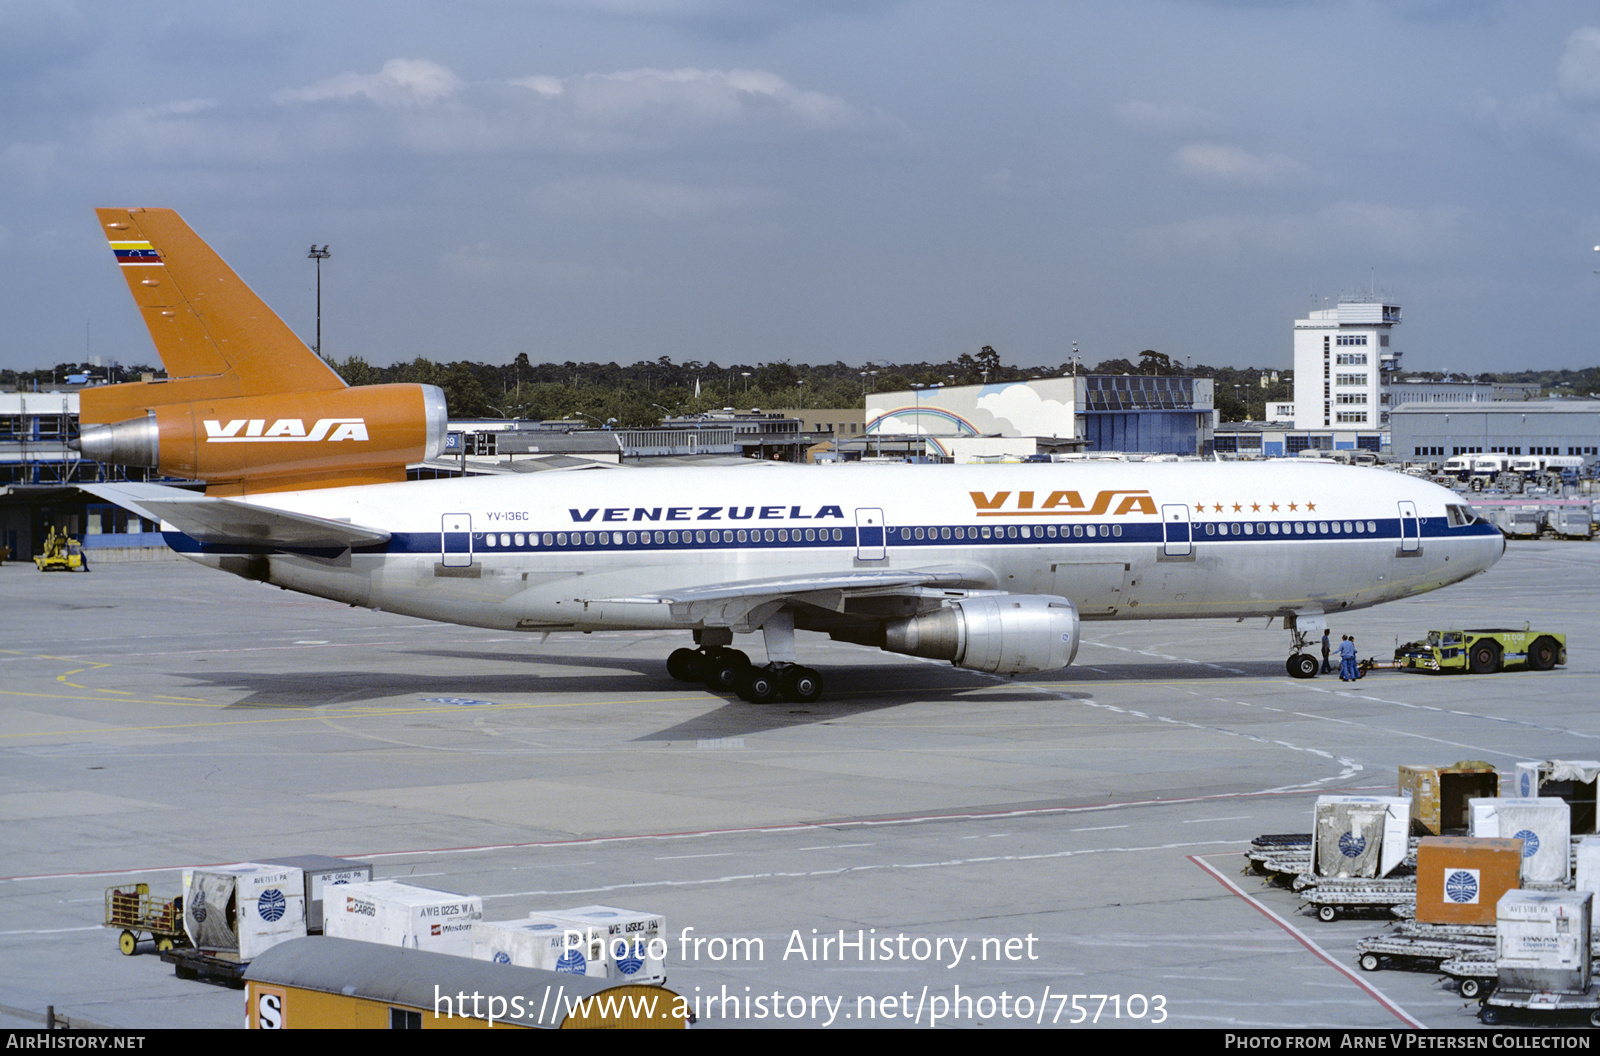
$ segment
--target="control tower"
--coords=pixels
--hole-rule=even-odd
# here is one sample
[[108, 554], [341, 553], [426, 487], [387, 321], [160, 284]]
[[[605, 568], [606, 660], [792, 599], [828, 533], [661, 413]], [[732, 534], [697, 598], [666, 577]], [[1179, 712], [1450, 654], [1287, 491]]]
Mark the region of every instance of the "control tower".
[[1401, 353], [1390, 349], [1390, 332], [1401, 321], [1401, 308], [1376, 295], [1342, 295], [1336, 307], [1314, 310], [1294, 323], [1294, 427], [1303, 430], [1344, 428], [1371, 429], [1380, 428], [1387, 419], [1387, 384], [1398, 368]]

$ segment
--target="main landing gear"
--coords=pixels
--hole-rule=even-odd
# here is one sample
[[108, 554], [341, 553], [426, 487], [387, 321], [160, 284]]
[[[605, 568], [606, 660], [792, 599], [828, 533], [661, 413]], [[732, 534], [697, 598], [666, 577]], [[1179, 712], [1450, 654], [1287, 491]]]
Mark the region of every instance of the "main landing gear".
[[789, 702], [812, 703], [819, 699], [823, 691], [823, 678], [818, 672], [795, 662], [792, 614], [781, 611], [768, 618], [761, 626], [770, 663], [763, 667], [756, 667], [745, 653], [731, 647], [732, 632], [725, 628], [708, 628], [694, 632], [699, 649], [677, 649], [668, 657], [667, 668], [671, 677], [684, 682], [702, 682], [714, 692], [732, 691], [748, 702], [766, 705], [781, 696]]
[[774, 663], [761, 667], [754, 666], [746, 654], [739, 650], [720, 646], [695, 649], [682, 648], [674, 651], [667, 660], [668, 673], [675, 679], [685, 682], [702, 682], [714, 692], [733, 692], [746, 701], [758, 704], [770, 703], [780, 696], [793, 703], [813, 703], [822, 696], [823, 682], [821, 674], [813, 669], [794, 663]]

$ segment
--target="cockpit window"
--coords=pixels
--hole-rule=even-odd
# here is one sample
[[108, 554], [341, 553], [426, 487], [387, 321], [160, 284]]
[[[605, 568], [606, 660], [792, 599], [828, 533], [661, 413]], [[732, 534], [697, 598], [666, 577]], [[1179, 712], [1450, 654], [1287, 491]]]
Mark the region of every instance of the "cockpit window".
[[1478, 523], [1481, 519], [1477, 512], [1467, 505], [1447, 505], [1446, 509], [1450, 526], [1457, 527]]

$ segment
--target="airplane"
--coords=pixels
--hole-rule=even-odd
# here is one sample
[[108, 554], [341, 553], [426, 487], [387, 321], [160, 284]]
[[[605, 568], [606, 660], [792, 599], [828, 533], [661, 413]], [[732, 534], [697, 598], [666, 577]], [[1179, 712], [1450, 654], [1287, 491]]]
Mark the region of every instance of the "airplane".
[[[677, 630], [693, 638], [666, 659], [670, 675], [755, 702], [819, 700], [823, 675], [797, 661], [796, 630], [1002, 676], [1062, 670], [1074, 661], [1086, 620], [1280, 617], [1293, 638], [1288, 674], [1309, 679], [1321, 666], [1306, 648], [1334, 615], [1440, 588], [1489, 569], [1504, 553], [1505, 537], [1449, 490], [1399, 473], [1334, 464], [1090, 462], [1012, 465], [673, 468], [406, 481], [406, 465], [439, 456], [448, 426], [443, 392], [431, 385], [346, 386], [172, 210], [100, 209], [97, 214], [170, 378], [85, 389], [80, 396], [82, 457], [206, 481], [205, 494], [154, 484], [91, 484], [86, 490], [157, 522], [174, 551], [214, 569], [335, 601], [437, 621], [513, 631]], [[762, 634], [767, 664], [734, 647], [735, 635]]]

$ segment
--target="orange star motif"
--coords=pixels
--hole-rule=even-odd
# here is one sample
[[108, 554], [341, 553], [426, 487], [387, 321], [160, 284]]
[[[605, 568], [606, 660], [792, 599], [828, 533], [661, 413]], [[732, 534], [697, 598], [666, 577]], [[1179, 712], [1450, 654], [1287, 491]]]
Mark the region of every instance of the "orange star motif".
[[1234, 503], [1232, 507], [1234, 512], [1240, 512], [1242, 508], [1240, 504]]
[[1316, 508], [1315, 504], [1311, 503], [1307, 503], [1306, 506], [1307, 511], [1314, 511]]
[[1279, 509], [1279, 505], [1275, 503], [1271, 503], [1269, 507], [1270, 511], [1277, 512]]
[[1259, 512], [1260, 508], [1260, 504], [1254, 502], [1251, 506], [1252, 512]]
[[1288, 504], [1288, 508], [1291, 512], [1297, 510], [1297, 505], [1293, 503]]

